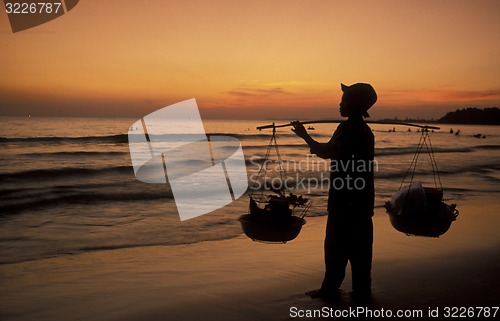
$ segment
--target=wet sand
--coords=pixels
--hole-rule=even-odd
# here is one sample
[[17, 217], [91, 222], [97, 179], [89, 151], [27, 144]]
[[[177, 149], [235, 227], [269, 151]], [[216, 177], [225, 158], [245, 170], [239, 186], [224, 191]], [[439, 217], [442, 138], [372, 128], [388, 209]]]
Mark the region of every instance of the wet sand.
[[[304, 292], [319, 287], [323, 273], [322, 247], [326, 217], [310, 218], [298, 238], [286, 244], [265, 244], [251, 241], [243, 235], [235, 239], [174, 246], [156, 246], [95, 252], [0, 266], [0, 320], [274, 320], [293, 319], [289, 309], [305, 311], [328, 307], [335, 311], [351, 309], [360, 306], [345, 293], [339, 302], [333, 304], [307, 297]], [[439, 309], [442, 318], [445, 307], [469, 307], [498, 306], [500, 301], [500, 233], [500, 205], [494, 200], [479, 198], [459, 202], [460, 216], [447, 233], [439, 238], [410, 237], [398, 232], [392, 228], [383, 209], [378, 209], [374, 218], [375, 234], [373, 272], [373, 299], [368, 308], [385, 310], [410, 309], [422, 310], [425, 317], [430, 309]], [[341, 289], [350, 292], [350, 272]]]

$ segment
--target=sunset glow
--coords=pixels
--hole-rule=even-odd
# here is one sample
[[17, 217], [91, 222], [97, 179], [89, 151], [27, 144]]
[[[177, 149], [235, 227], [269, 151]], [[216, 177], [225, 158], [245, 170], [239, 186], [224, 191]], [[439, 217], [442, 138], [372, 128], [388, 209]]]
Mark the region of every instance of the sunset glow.
[[[321, 1], [137, 1], [82, 1], [69, 13], [44, 25], [17, 33], [12, 33], [5, 12], [0, 13], [0, 36], [2, 47], [0, 54], [0, 115], [78, 115], [137, 116], [181, 100], [196, 98], [200, 107], [213, 117], [217, 117], [217, 109], [230, 108], [235, 116], [250, 117], [249, 109], [254, 108], [256, 118], [277, 117], [286, 109], [286, 116], [336, 117], [341, 94], [340, 83], [370, 82], [379, 93], [379, 100], [372, 114], [373, 118], [394, 117], [440, 117], [450, 110], [471, 106], [484, 107], [500, 105], [500, 19], [500, 1]], [[289, 116], [289, 110], [298, 112]]]

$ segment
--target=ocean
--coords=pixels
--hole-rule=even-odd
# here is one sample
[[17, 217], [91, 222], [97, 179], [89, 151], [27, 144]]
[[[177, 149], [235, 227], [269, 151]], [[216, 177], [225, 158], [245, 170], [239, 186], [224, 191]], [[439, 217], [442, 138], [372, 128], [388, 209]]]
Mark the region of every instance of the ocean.
[[[129, 152], [127, 131], [136, 119], [114, 118], [32, 118], [3, 117], [0, 137], [0, 263], [6, 264], [93, 251], [160, 245], [170, 246], [238, 237], [243, 233], [237, 218], [248, 210], [248, 196], [244, 195], [230, 205], [208, 214], [185, 221], [180, 221], [169, 184], [146, 184], [135, 179]], [[500, 166], [500, 126], [452, 125], [440, 124], [441, 129], [430, 133], [434, 153], [447, 203], [458, 203], [465, 198], [484, 197], [494, 200], [499, 196]], [[376, 207], [380, 207], [398, 190], [414, 156], [421, 135], [414, 127], [409, 132], [407, 126], [371, 124], [376, 140]], [[328, 184], [321, 184], [328, 176], [326, 163], [320, 159], [309, 155], [307, 146], [287, 128], [278, 128], [277, 136], [281, 157], [292, 186], [298, 186], [293, 194], [301, 194], [313, 201], [308, 216], [325, 216]], [[250, 186], [254, 183], [255, 175], [262, 163], [271, 137], [271, 130], [256, 131], [257, 126], [269, 124], [271, 121], [231, 120], [204, 120], [204, 127], [208, 135], [222, 134], [237, 137], [243, 146]], [[422, 181], [425, 186], [434, 186], [434, 177], [428, 154], [420, 154], [414, 181]], [[328, 142], [337, 124], [315, 124], [310, 133], [317, 141]], [[450, 134], [451, 127], [455, 132], [460, 128], [460, 135]], [[270, 160], [277, 160], [276, 154], [271, 154]], [[289, 122], [275, 120], [277, 124]], [[297, 184], [305, 181], [310, 184]]]

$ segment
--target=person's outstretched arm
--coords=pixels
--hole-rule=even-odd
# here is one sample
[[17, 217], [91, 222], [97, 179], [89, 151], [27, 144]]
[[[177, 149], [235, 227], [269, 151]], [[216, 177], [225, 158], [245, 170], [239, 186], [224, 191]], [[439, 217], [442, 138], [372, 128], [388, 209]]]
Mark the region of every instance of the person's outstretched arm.
[[308, 133], [304, 126], [299, 121], [295, 121], [291, 123], [293, 127], [292, 130], [295, 134], [303, 139], [309, 146], [311, 148], [316, 144], [318, 144]]
[[293, 127], [292, 130], [295, 134], [303, 139], [308, 145], [310, 149], [311, 154], [316, 154], [318, 157], [327, 159], [328, 158], [332, 158], [332, 149], [330, 145], [332, 141], [325, 143], [320, 143], [314, 140], [308, 133], [303, 125], [298, 121], [294, 121], [296, 122], [292, 122]]

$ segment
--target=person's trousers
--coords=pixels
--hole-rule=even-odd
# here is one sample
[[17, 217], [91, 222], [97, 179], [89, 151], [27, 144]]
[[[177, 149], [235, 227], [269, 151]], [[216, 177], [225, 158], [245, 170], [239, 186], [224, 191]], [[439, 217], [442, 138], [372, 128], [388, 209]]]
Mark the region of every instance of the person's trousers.
[[371, 276], [373, 233], [373, 227], [372, 218], [369, 216], [356, 217], [356, 213], [341, 213], [346, 215], [337, 215], [331, 212], [328, 217], [324, 247], [325, 263], [325, 276], [322, 286], [322, 290], [335, 292], [340, 288], [345, 276], [345, 271], [348, 261], [350, 262], [352, 274], [352, 288], [354, 292], [361, 293], [366, 293], [371, 291]]

